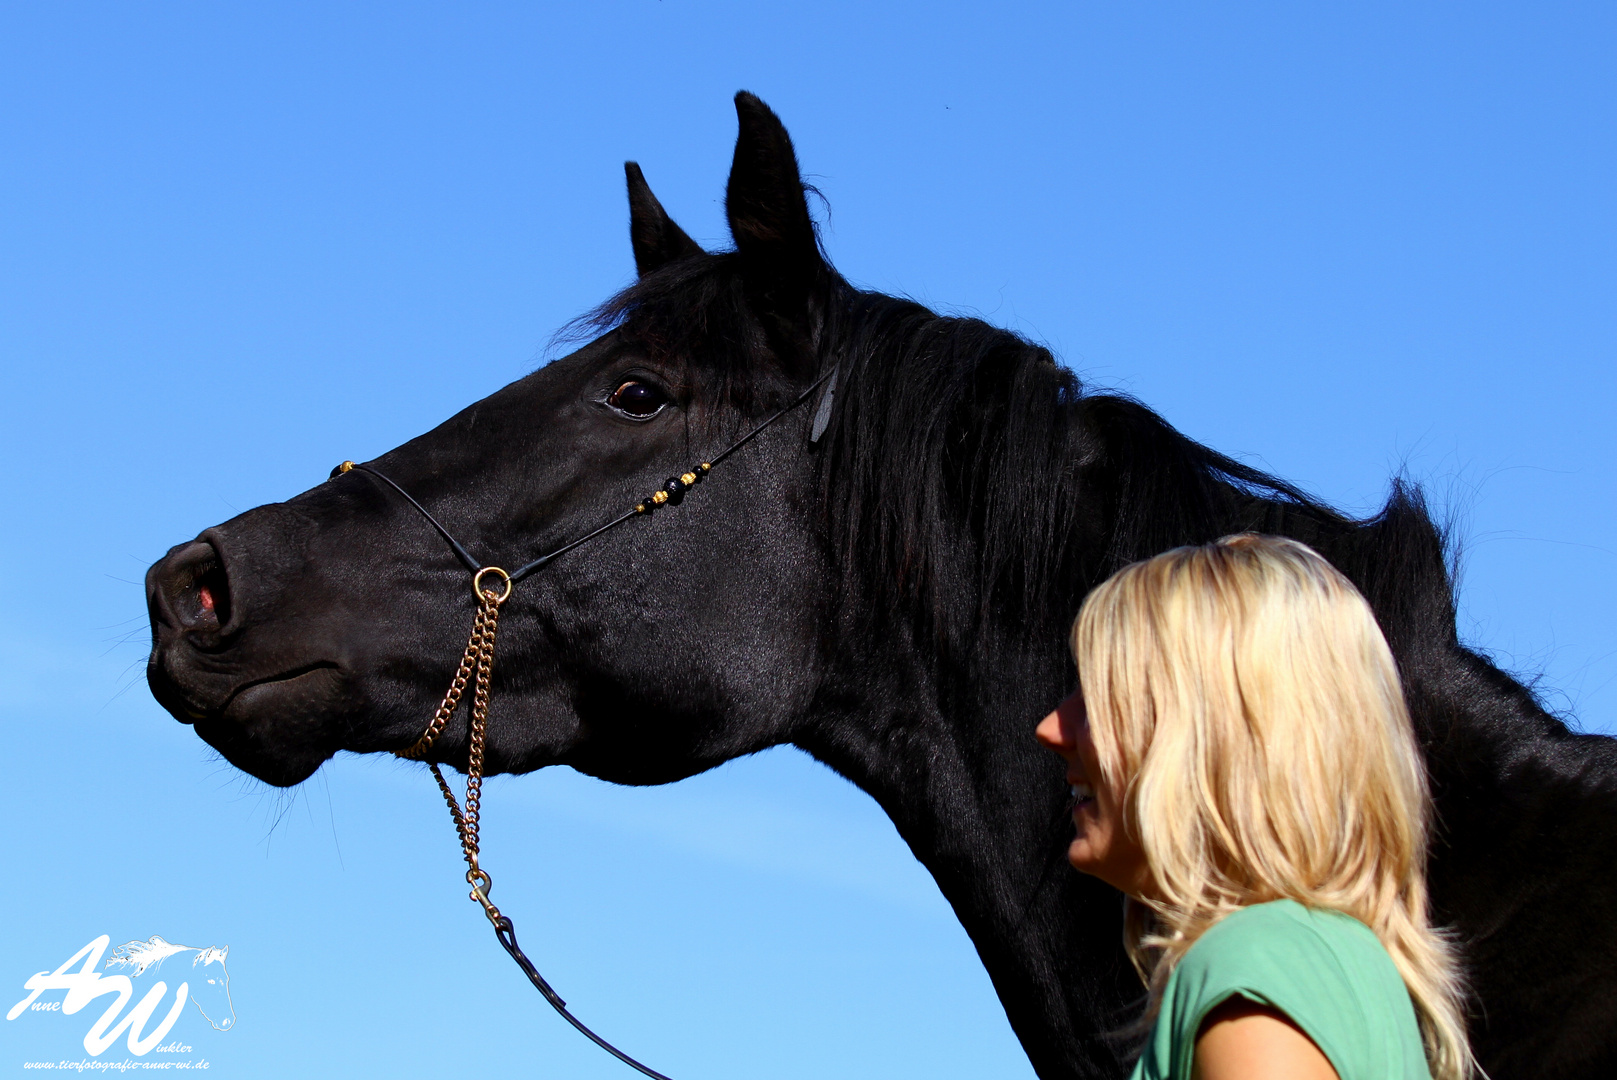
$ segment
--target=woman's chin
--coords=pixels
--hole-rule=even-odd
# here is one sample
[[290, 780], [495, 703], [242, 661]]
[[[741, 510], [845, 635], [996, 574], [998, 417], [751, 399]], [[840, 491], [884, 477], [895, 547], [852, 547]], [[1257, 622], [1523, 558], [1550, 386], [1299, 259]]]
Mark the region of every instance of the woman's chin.
[[1067, 856], [1069, 864], [1078, 871], [1097, 876], [1096, 871], [1100, 869], [1100, 859], [1092, 844], [1081, 833], [1069, 846]]

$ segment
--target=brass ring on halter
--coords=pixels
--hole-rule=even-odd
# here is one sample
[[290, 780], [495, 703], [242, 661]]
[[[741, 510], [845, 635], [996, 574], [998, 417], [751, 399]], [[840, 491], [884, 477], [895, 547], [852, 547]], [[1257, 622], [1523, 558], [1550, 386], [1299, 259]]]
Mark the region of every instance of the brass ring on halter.
[[[513, 583], [508, 573], [499, 567], [491, 566], [484, 566], [475, 573], [473, 581], [474, 594], [480, 601], [486, 595], [481, 583], [485, 574], [496, 574], [504, 583], [503, 591], [494, 596], [494, 603], [498, 605], [502, 604], [510, 597], [513, 587]], [[491, 588], [487, 593], [494, 593]]]

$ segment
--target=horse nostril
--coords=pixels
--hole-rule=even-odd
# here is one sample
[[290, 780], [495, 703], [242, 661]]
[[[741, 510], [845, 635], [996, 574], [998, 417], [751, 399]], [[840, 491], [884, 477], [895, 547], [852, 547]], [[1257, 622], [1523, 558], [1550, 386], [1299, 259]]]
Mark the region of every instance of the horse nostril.
[[178, 623], [187, 629], [216, 632], [230, 621], [231, 599], [228, 580], [216, 549], [209, 542], [197, 541], [171, 554], [162, 570], [160, 589], [167, 609]]
[[196, 579], [197, 604], [200, 611], [213, 614], [216, 625], [221, 626], [227, 624], [230, 618], [230, 596], [227, 580], [222, 566], [216, 559], [204, 568]]

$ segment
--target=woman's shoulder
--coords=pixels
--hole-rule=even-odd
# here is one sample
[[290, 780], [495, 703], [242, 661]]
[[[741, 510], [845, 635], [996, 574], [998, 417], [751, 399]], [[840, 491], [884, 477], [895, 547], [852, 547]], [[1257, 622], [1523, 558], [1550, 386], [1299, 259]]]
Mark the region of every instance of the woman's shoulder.
[[1284, 899], [1237, 909], [1204, 932], [1180, 963], [1203, 969], [1240, 965], [1319, 959], [1327, 956], [1367, 963], [1371, 968], [1397, 973], [1383, 945], [1370, 928], [1347, 914], [1334, 910], [1308, 907], [1292, 900]]
[[1163, 1011], [1180, 1045], [1191, 1046], [1206, 1014], [1236, 994], [1284, 1012], [1310, 1036], [1345, 1080], [1361, 1076], [1426, 1076], [1424, 1054], [1411, 1000], [1392, 959], [1371, 929], [1344, 913], [1282, 900], [1243, 908], [1225, 917], [1203, 934], [1178, 963], [1163, 993]]
[[1335, 1012], [1378, 1013], [1378, 1021], [1393, 1013], [1413, 1012], [1403, 980], [1383, 944], [1369, 927], [1340, 911], [1308, 907], [1289, 899], [1249, 906], [1232, 913], [1207, 930], [1185, 954], [1173, 975], [1181, 1000], [1217, 996], [1221, 1000], [1235, 990], [1288, 1010], [1288, 1005]]

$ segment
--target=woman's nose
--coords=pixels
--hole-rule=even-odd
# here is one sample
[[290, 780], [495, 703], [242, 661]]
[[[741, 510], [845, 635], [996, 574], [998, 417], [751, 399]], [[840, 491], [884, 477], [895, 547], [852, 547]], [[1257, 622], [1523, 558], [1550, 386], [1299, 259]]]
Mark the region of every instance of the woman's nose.
[[1061, 753], [1070, 749], [1070, 745], [1066, 738], [1058, 711], [1051, 711], [1036, 727], [1035, 735], [1039, 742], [1048, 749]]

